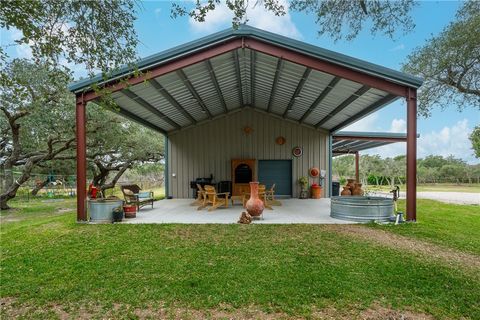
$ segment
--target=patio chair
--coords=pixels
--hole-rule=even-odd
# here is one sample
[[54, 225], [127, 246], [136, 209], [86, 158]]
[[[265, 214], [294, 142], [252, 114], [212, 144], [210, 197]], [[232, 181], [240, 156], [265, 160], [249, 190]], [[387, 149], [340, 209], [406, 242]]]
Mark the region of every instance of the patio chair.
[[150, 204], [153, 210], [154, 195], [152, 191], [142, 192], [142, 190], [139, 186], [135, 184], [129, 185], [122, 185], [121, 188], [122, 193], [123, 193], [126, 204], [136, 205], [138, 211], [142, 207]]
[[205, 195], [205, 191], [201, 185], [200, 184], [196, 184], [198, 190], [197, 193], [197, 197], [195, 201], [190, 204], [192, 206], [200, 206], [203, 204]]
[[273, 205], [280, 206], [283, 204], [281, 202], [275, 199], [275, 183], [274, 183], [269, 190], [266, 190], [265, 195], [266, 201], [267, 201], [269, 205]]
[[205, 193], [204, 194], [204, 200], [202, 205], [198, 207], [198, 211], [210, 205], [211, 206], [208, 210], [208, 211], [212, 211], [217, 209], [219, 207], [223, 206], [227, 208], [228, 206], [229, 195], [230, 193], [229, 192], [221, 193], [217, 193], [214, 187], [209, 185], [205, 185], [204, 188]]

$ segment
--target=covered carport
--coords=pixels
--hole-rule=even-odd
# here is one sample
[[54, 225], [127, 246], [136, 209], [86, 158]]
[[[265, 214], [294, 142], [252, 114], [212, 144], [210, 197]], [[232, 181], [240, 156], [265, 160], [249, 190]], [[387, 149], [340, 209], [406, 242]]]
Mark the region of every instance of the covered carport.
[[[251, 110], [281, 120], [295, 128], [305, 128], [325, 138], [327, 167], [331, 164], [332, 136], [341, 129], [400, 98], [406, 99], [407, 109], [407, 216], [409, 220], [416, 220], [416, 90], [422, 84], [422, 80], [403, 73], [271, 33], [242, 25], [238, 30], [229, 29], [143, 59], [138, 61], [133, 69], [129, 67], [122, 68], [104, 79], [101, 75], [74, 83], [69, 88], [76, 96], [77, 174], [77, 221], [86, 221], [86, 103], [98, 101], [106, 91], [117, 105], [116, 112], [165, 135], [166, 141], [183, 131], [246, 110]], [[167, 154], [167, 196], [170, 176], [168, 165], [171, 156]], [[104, 90], [93, 89], [93, 85]]]
[[355, 157], [355, 178], [358, 183], [359, 180], [360, 151], [363, 151], [376, 148], [398, 142], [407, 142], [407, 133], [377, 132], [361, 132], [341, 131], [343, 132], [338, 132], [333, 135], [332, 150], [332, 157], [348, 154], [353, 154]]

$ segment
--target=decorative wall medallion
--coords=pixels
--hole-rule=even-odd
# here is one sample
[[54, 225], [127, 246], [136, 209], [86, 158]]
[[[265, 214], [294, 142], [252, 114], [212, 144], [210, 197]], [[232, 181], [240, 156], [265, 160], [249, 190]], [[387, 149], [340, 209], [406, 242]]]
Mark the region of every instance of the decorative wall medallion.
[[300, 157], [303, 153], [303, 152], [302, 148], [297, 146], [298, 147], [293, 148], [292, 152], [293, 156], [298, 157]]
[[318, 168], [314, 167], [312, 167], [309, 171], [310, 176], [314, 178], [318, 177], [320, 172]]
[[275, 144], [281, 145], [285, 144], [286, 140], [285, 137], [281, 136], [277, 137], [275, 141], [277, 143]]
[[253, 130], [250, 126], [245, 126], [243, 129], [244, 133], [248, 135], [249, 134], [254, 131]]

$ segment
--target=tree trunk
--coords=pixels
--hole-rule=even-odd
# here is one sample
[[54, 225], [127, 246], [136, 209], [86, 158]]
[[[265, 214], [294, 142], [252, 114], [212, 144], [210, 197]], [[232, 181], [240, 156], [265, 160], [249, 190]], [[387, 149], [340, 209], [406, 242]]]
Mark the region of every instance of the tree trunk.
[[108, 189], [114, 188], [116, 184], [120, 178], [131, 165], [131, 163], [126, 163], [118, 172], [111, 181], [107, 184], [103, 184], [101, 187], [101, 191], [103, 192]]
[[35, 185], [36, 186], [32, 189], [31, 194], [32, 196], [36, 196], [40, 190], [46, 186], [49, 182], [48, 176], [46, 179]]

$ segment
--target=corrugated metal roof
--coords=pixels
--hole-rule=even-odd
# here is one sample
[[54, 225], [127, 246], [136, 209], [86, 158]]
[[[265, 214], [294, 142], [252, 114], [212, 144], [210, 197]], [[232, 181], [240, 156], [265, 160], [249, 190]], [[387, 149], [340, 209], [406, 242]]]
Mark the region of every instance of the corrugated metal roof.
[[[408, 85], [416, 88], [420, 87], [423, 81], [419, 78], [391, 69], [372, 63], [322, 48], [283, 36], [246, 25], [242, 25], [236, 30], [230, 28], [164, 51], [139, 60], [134, 64], [137, 69], [142, 70], [150, 68], [180, 57], [187, 55], [230, 39], [245, 37], [251, 37], [299, 52], [327, 61], [373, 75], [391, 80], [397, 83]], [[75, 92], [90, 86], [91, 84], [102, 82], [103, 78], [102, 74], [99, 74], [90, 79], [86, 79], [75, 82], [69, 85], [69, 90]], [[120, 77], [133, 71], [131, 66], [124, 66], [112, 74], [109, 79]]]
[[351, 153], [353, 153], [386, 145], [393, 143], [405, 141], [407, 136], [406, 133], [378, 132], [364, 132], [342, 131], [336, 133], [331, 137], [333, 138], [332, 145], [332, 152], [334, 156]]
[[[269, 112], [274, 115], [315, 128], [330, 131], [336, 131], [349, 123], [349, 119], [358, 119], [382, 107], [397, 98], [387, 92], [316, 70], [310, 69], [300, 64], [285, 60], [246, 48], [239, 48], [129, 87], [112, 95], [120, 108], [126, 111], [125, 116], [135, 114], [135, 121], [144, 121], [146, 125], [157, 127], [159, 131], [169, 133], [247, 106]], [[225, 31], [164, 52], [139, 61], [137, 65], [139, 69], [165, 62], [203, 47], [208, 46], [230, 37], [251, 36], [283, 46], [291, 46], [292, 51], [306, 50], [311, 54], [315, 53], [321, 59], [338, 60], [343, 57], [346, 63], [370, 68], [370, 73], [374, 70], [386, 72], [383, 67], [373, 68], [370, 64], [351, 58], [280, 36], [249, 27], [243, 27], [235, 31]], [[410, 85], [418, 86], [422, 81], [391, 70], [390, 74], [404, 81], [411, 79]], [[75, 83], [70, 86], [71, 91], [84, 89], [95, 80], [91, 79]]]

